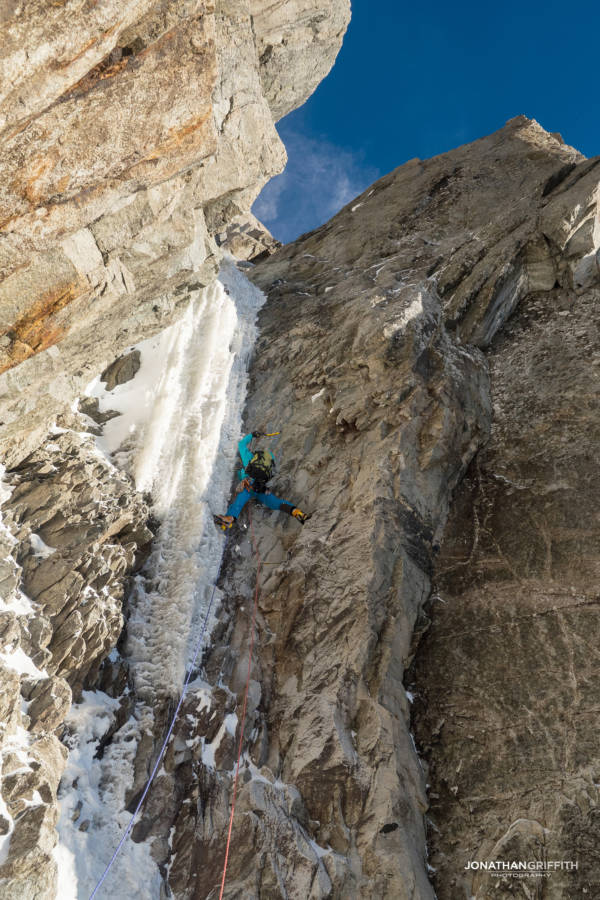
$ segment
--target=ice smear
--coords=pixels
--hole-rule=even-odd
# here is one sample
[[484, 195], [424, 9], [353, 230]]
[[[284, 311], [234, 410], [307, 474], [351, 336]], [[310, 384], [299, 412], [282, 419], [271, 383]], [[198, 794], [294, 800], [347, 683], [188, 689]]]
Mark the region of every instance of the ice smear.
[[324, 848], [317, 844], [314, 840], [310, 839], [309, 841], [310, 845], [318, 858], [320, 859], [333, 853], [331, 847]]
[[[130, 604], [126, 653], [135, 689], [135, 715], [114, 735], [101, 760], [93, 759], [99, 737], [107, 731], [112, 701], [90, 694], [76, 709], [71, 720], [77, 736], [61, 785], [60, 844], [55, 853], [65, 894], [58, 893], [62, 900], [87, 897], [106, 867], [131, 817], [125, 808], [125, 796], [133, 784], [132, 764], [141, 734], [153, 731], [153, 708], [161, 698], [178, 696], [200, 632], [220, 565], [225, 538], [213, 525], [212, 514], [226, 509], [236, 458], [246, 391], [248, 365], [256, 334], [255, 318], [265, 298], [230, 261], [224, 264], [217, 283], [197, 295], [181, 320], [161, 334], [138, 345], [142, 364], [133, 380], [108, 392], [97, 379], [87, 391], [98, 398], [100, 410], [115, 409], [123, 414], [107, 422], [98, 446], [134, 476], [138, 489], [150, 491], [160, 525], [146, 569], [137, 577]], [[104, 883], [102, 896], [156, 898], [160, 895], [158, 871], [150, 856], [150, 842], [137, 844], [129, 838]], [[211, 704], [209, 688], [198, 677], [190, 685], [202, 708]], [[90, 821], [86, 831], [78, 830], [82, 821]], [[224, 730], [235, 727], [228, 716]], [[71, 818], [82, 803], [75, 825]]]
[[[236, 458], [247, 382], [247, 371], [256, 333], [254, 318], [265, 297], [230, 263], [225, 266], [215, 287], [209, 290], [213, 301], [196, 325], [196, 336], [180, 364], [180, 396], [176, 399], [177, 423], [167, 440], [151, 476], [146, 463], [143, 478], [152, 481], [157, 510], [163, 522], [148, 567], [150, 578], [137, 580], [136, 610], [129, 623], [128, 652], [136, 661], [134, 674], [137, 694], [166, 690], [177, 692], [198, 637], [220, 565], [224, 539], [213, 523], [212, 514], [226, 510]], [[153, 431], [164, 432], [161, 420], [153, 422]], [[162, 633], [170, 635], [166, 645]]]

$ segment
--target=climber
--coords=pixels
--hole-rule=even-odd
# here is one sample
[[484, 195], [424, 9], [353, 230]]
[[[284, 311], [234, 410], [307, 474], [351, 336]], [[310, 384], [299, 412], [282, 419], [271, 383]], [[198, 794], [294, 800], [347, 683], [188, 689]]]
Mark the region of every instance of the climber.
[[263, 505], [271, 509], [287, 512], [302, 524], [310, 517], [292, 504], [277, 497], [271, 493], [267, 486], [267, 482], [271, 479], [275, 465], [274, 455], [269, 451], [260, 450], [253, 453], [249, 446], [250, 442], [254, 439], [266, 436], [264, 433], [256, 431], [246, 435], [239, 443], [238, 447], [242, 462], [242, 468], [237, 472], [241, 483], [238, 495], [229, 506], [226, 515], [214, 515], [215, 523], [225, 530], [231, 528], [247, 502], [251, 498], [255, 498]]

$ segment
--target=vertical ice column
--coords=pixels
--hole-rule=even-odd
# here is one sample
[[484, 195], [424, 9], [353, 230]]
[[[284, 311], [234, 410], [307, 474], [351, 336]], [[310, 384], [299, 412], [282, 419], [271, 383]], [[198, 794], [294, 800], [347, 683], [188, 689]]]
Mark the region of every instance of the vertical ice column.
[[[205, 291], [191, 304], [184, 318], [161, 337], [157, 355], [162, 362], [158, 370], [154, 362], [155, 381], [151, 391], [151, 412], [139, 430], [132, 467], [138, 489], [151, 491], [155, 511], [161, 524], [151, 556], [135, 587], [128, 627], [128, 653], [138, 696], [147, 700], [157, 693], [178, 694], [194, 638], [192, 623], [200, 620], [209, 600], [209, 593], [218, 573], [223, 542], [212, 521], [212, 513], [226, 508], [246, 392], [248, 365], [256, 334], [255, 317], [265, 297], [229, 262], [224, 265], [219, 281]], [[142, 378], [147, 353], [142, 352]]]

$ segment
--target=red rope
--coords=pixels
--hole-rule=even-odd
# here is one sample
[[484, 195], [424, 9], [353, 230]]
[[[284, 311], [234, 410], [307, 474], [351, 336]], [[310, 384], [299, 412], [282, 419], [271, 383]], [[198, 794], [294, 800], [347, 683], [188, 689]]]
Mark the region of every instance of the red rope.
[[224, 864], [219, 899], [222, 900], [224, 891], [228, 861], [237, 792], [238, 776], [242, 751], [250, 676], [255, 635], [255, 624], [259, 591], [259, 580], [261, 565], [261, 560], [256, 543], [253, 529], [251, 513], [249, 508], [249, 518], [253, 549], [257, 559], [256, 583], [250, 637], [248, 668], [244, 697], [239, 744], [234, 782], [232, 802], [229, 824]]

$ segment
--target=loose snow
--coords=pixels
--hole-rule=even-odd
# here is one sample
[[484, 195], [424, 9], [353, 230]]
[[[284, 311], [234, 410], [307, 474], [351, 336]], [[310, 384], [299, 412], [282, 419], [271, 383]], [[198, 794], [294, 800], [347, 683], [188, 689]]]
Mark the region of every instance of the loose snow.
[[[153, 708], [158, 699], [178, 696], [200, 632], [220, 565], [225, 538], [213, 525], [212, 514], [226, 509], [235, 464], [247, 383], [247, 369], [256, 334], [255, 318], [265, 298], [230, 261], [224, 263], [217, 283], [201, 292], [192, 301], [182, 319], [159, 335], [134, 346], [140, 353], [140, 368], [132, 380], [109, 391], [98, 378], [88, 387], [87, 394], [98, 398], [100, 411], [115, 410], [120, 414], [107, 422], [97, 442], [100, 451], [132, 475], [139, 490], [149, 492], [160, 526], [150, 559], [136, 581], [130, 600], [126, 652], [137, 700], [134, 716], [116, 733], [100, 760], [94, 758], [99, 738], [106, 732], [118, 702], [96, 692], [84, 693], [84, 701], [74, 707], [68, 723], [73, 727], [72, 748], [61, 785], [60, 843], [54, 854], [60, 871], [59, 900], [74, 900], [88, 896], [107, 865], [132, 815], [124, 810], [133, 781], [133, 764], [140, 735], [153, 732]], [[136, 843], [129, 839], [103, 885], [104, 896], [158, 899], [161, 880], [150, 854], [150, 842]], [[210, 689], [198, 677], [188, 687], [197, 693], [200, 707], [211, 706]], [[223, 724], [222, 731], [235, 734], [237, 720], [232, 713]], [[218, 745], [217, 739], [205, 751], [208, 764]]]

